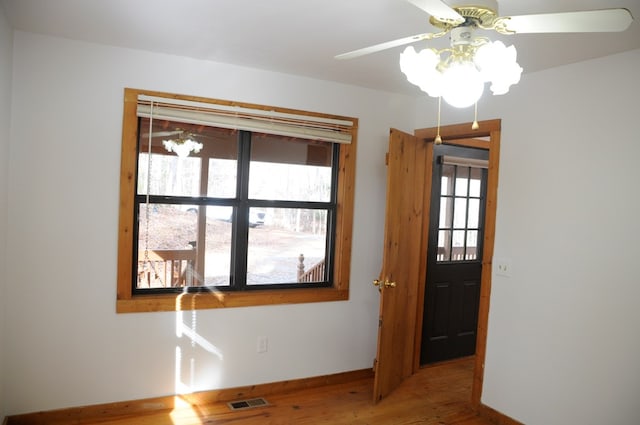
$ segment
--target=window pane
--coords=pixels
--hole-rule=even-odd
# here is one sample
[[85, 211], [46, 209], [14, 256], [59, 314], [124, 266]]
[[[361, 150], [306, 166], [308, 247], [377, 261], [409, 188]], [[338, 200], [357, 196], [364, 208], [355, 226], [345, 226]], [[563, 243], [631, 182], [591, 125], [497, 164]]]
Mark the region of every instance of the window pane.
[[453, 261], [459, 261], [464, 259], [464, 253], [465, 231], [463, 230], [459, 230], [457, 231], [453, 231], [453, 235], [452, 239], [453, 245], [451, 259]]
[[204, 146], [202, 154], [204, 157], [208, 158], [207, 183], [206, 195], [210, 197], [229, 198], [236, 197], [238, 145], [236, 131], [218, 128], [206, 127], [202, 130], [204, 133]]
[[453, 228], [465, 228], [466, 220], [466, 216], [467, 198], [456, 198], [455, 201], [454, 213], [454, 217]]
[[452, 208], [453, 202], [452, 198], [448, 197], [441, 197], [440, 202], [440, 213], [439, 228], [450, 228], [452, 225]]
[[[147, 185], [149, 177], [149, 168], [151, 175], [149, 193], [153, 195], [176, 196], [199, 196], [200, 190], [201, 162], [195, 153], [191, 155], [178, 156], [174, 149], [168, 147], [167, 143], [178, 141], [199, 144], [199, 150], [202, 146], [200, 135], [192, 132], [190, 124], [178, 123], [165, 120], [154, 119], [151, 134], [149, 132], [149, 118], [142, 118], [140, 124], [138, 151], [138, 194], [147, 194]], [[149, 157], [149, 143], [151, 139], [151, 157]]]
[[233, 211], [233, 207], [219, 206], [206, 206], [206, 234], [204, 264], [204, 284], [207, 286], [228, 286], [230, 282], [231, 258], [231, 245], [232, 225], [231, 220]]
[[236, 195], [237, 169], [237, 160], [215, 159], [213, 158], [209, 160], [209, 167], [207, 191], [207, 196], [211, 197], [226, 198], [234, 198]]
[[480, 203], [480, 199], [469, 199], [468, 225], [466, 226], [469, 228], [478, 228], [479, 226]]
[[451, 231], [445, 230], [440, 230], [438, 234], [438, 250], [436, 258], [437, 261], [450, 261], [450, 245]]
[[476, 230], [470, 230], [468, 231], [467, 232], [467, 248], [470, 248], [478, 246], [478, 231]]
[[459, 247], [464, 246], [465, 237], [465, 231], [463, 230], [455, 230], [457, 231], [453, 231], [453, 246], [455, 247]]
[[472, 168], [470, 177], [469, 186], [470, 184], [469, 191], [469, 196], [474, 197], [480, 197], [481, 191], [481, 187], [482, 169], [478, 168]]
[[291, 138], [280, 136], [260, 134], [254, 134], [252, 139], [249, 184], [249, 198], [255, 199], [328, 202], [331, 198], [331, 184], [332, 144], [328, 143]]
[[[187, 205], [149, 204], [147, 213], [147, 205], [143, 203], [139, 206], [139, 235], [138, 246], [140, 250], [144, 250], [145, 246], [149, 249], [181, 249], [190, 247], [190, 242], [195, 240], [197, 232], [197, 215], [193, 212], [197, 210], [197, 205]], [[147, 214], [149, 219], [147, 228]]]
[[455, 192], [456, 196], [467, 196], [467, 190], [469, 175], [469, 168], [462, 166], [456, 166], [456, 183]]
[[148, 171], [151, 166], [151, 181], [149, 194], [153, 195], [176, 196], [199, 196], [200, 168], [200, 158], [194, 157], [181, 158], [173, 154], [158, 154], [152, 153], [150, 162], [148, 153], [139, 153], [138, 184], [138, 194], [147, 194]]
[[472, 260], [477, 259], [478, 231], [472, 230], [467, 232], [467, 240], [466, 255], [465, 260]]
[[214, 220], [230, 222], [232, 219], [233, 211], [233, 207], [227, 206], [206, 206], [206, 215], [209, 223]]
[[[267, 219], [265, 224], [251, 227], [249, 231], [247, 265], [247, 285], [272, 284], [277, 283], [284, 284], [297, 284], [300, 278], [311, 277], [306, 281], [320, 282], [325, 280], [323, 267], [326, 255], [327, 210], [300, 209], [269, 208], [263, 211]], [[250, 216], [255, 215], [257, 210], [251, 207]], [[313, 272], [318, 269], [322, 270], [318, 275]], [[299, 263], [301, 254], [303, 258], [303, 264]]]
[[197, 227], [197, 216], [194, 212], [197, 206], [185, 205], [149, 204], [148, 209], [146, 204], [141, 204], [139, 210], [139, 219], [137, 285], [138, 289], [153, 288], [191, 286], [196, 285], [195, 270]]
[[451, 165], [442, 165], [441, 189], [441, 195], [453, 195], [453, 177], [455, 169], [455, 166]]

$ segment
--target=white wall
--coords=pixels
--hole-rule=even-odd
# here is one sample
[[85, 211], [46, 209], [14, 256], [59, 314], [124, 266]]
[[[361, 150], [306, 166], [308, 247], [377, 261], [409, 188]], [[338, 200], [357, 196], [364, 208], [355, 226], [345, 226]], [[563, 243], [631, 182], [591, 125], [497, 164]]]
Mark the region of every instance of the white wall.
[[[0, 271], [5, 271], [6, 267], [7, 243], [7, 216], [8, 212], [7, 201], [8, 185], [10, 125], [11, 107], [12, 46], [13, 42], [13, 31], [6, 18], [4, 8], [0, 4]], [[4, 341], [6, 324], [5, 317], [6, 300], [5, 287], [8, 281], [5, 272], [0, 272], [0, 422], [2, 421], [5, 414], [4, 381], [5, 359], [4, 351], [6, 346]]]
[[[173, 394], [177, 390], [205, 390], [285, 380], [369, 368], [375, 355], [379, 295], [369, 282], [378, 275], [381, 260], [386, 170], [384, 163], [389, 126], [412, 130], [412, 120], [403, 115], [412, 106], [409, 98], [337, 84], [166, 55], [87, 44], [26, 33], [15, 32], [10, 180], [21, 183], [9, 188], [8, 266], [6, 275], [12, 284], [6, 288], [8, 328], [2, 342], [6, 352], [4, 379], [8, 414]], [[350, 301], [344, 302], [211, 310], [183, 313], [115, 314], [118, 199], [123, 87], [138, 88], [257, 103], [358, 117], [360, 121], [357, 162], [351, 289]], [[202, 339], [194, 344], [185, 336], [176, 336], [178, 322], [194, 328]], [[256, 354], [256, 337], [263, 335], [269, 337], [269, 352]]]
[[[479, 111], [483, 118], [502, 118], [502, 131], [495, 258], [506, 258], [512, 261], [512, 277], [493, 276], [483, 403], [529, 425], [579, 424], [586, 425], [627, 425], [640, 423], [640, 288], [637, 265], [640, 254], [640, 201], [638, 185], [640, 181], [640, 139], [638, 130], [640, 89], [637, 72], [640, 67], [640, 49], [632, 52], [527, 75], [507, 96], [484, 99]], [[459, 115], [457, 121], [471, 121]]]

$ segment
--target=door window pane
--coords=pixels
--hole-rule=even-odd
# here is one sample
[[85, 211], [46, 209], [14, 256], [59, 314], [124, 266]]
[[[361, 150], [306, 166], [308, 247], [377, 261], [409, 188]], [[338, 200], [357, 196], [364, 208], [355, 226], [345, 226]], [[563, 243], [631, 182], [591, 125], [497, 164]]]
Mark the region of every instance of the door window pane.
[[465, 228], [466, 221], [467, 207], [467, 198], [455, 198], [454, 214], [453, 227], [456, 228]]
[[468, 219], [467, 228], [479, 228], [480, 203], [480, 199], [469, 199]]
[[463, 230], [456, 230], [454, 231], [453, 232], [452, 245], [455, 247], [460, 247], [464, 246], [465, 238], [465, 231]]
[[453, 178], [455, 171], [455, 166], [451, 165], [442, 165], [441, 189], [441, 196], [448, 196], [453, 195]]
[[452, 250], [451, 261], [459, 261], [464, 260], [464, 252], [465, 234], [465, 230], [454, 230], [452, 238]]
[[482, 176], [483, 170], [479, 168], [472, 168], [470, 173], [469, 188], [469, 197], [480, 197], [481, 191], [481, 186]]
[[456, 166], [456, 173], [455, 196], [467, 196], [468, 192], [469, 168], [462, 166]]
[[450, 251], [451, 243], [451, 231], [447, 230], [440, 230], [438, 233], [438, 244], [437, 261], [450, 261], [451, 259]]
[[478, 235], [478, 231], [474, 230], [468, 230], [467, 233], [466, 249], [465, 258], [467, 260], [472, 260], [477, 259]]
[[453, 203], [452, 198], [448, 197], [442, 197], [440, 201], [440, 211], [439, 228], [451, 228], [452, 214], [453, 210], [452, 207]]
[[468, 231], [467, 232], [467, 239], [466, 243], [468, 248], [478, 247], [478, 231], [476, 230], [470, 230]]

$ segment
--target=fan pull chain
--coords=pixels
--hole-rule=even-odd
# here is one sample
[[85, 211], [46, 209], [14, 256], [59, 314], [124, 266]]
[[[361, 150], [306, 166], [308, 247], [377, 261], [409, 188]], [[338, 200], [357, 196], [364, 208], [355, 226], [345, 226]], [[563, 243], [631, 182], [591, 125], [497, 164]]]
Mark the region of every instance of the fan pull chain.
[[437, 134], [435, 140], [434, 138], [434, 142], [437, 146], [438, 145], [442, 144], [442, 139], [440, 135], [440, 131], [441, 111], [441, 97], [442, 96], [438, 97], [438, 104], [437, 125]]
[[477, 120], [477, 107], [478, 105], [476, 100], [475, 104], [474, 119], [474, 120], [472, 124], [472, 130], [478, 130], [479, 128], [479, 124]]

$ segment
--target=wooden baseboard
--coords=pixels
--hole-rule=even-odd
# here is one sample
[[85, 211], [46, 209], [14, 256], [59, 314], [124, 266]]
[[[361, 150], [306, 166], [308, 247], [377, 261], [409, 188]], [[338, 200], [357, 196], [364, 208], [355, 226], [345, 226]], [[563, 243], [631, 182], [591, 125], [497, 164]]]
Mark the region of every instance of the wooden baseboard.
[[98, 422], [122, 417], [173, 410], [177, 402], [182, 404], [186, 403], [195, 406], [219, 402], [226, 402], [239, 399], [268, 396], [272, 394], [278, 394], [328, 385], [345, 383], [373, 377], [373, 371], [369, 369], [358, 370], [329, 375], [226, 389], [206, 391], [191, 394], [151, 398], [138, 400], [117, 402], [80, 407], [69, 408], [9, 416], [5, 418], [4, 425], [48, 425], [94, 421]]
[[485, 418], [498, 425], [524, 425], [524, 424], [494, 409], [483, 404], [480, 404], [477, 410], [480, 415]]

